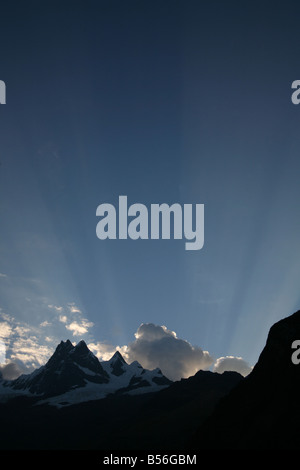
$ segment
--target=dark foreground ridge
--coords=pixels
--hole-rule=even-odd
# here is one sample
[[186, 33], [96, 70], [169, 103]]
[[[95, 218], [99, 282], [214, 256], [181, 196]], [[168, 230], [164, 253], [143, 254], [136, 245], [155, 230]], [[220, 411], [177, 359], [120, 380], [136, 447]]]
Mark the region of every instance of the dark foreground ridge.
[[243, 377], [239, 374], [231, 371], [220, 374], [207, 371], [199, 371], [195, 376], [174, 383], [161, 391], [138, 395], [113, 394], [106, 398], [59, 408], [46, 404], [38, 405], [35, 398], [20, 397], [0, 406], [1, 420], [1, 430], [0, 449], [52, 449], [73, 450], [77, 449], [102, 450], [112, 449], [119, 450], [157, 450], [170, 449], [177, 450], [185, 448], [188, 438], [194, 434], [200, 424], [212, 411], [218, 400], [232, 389]]
[[300, 310], [292, 315], [275, 323], [270, 329], [266, 343], [257, 363], [250, 374], [242, 381], [225, 397], [220, 400], [214, 412], [199, 429], [191, 441], [191, 448], [199, 449], [246, 449], [269, 450], [300, 449], [300, 439], [298, 430], [300, 419], [300, 403], [299, 399], [300, 383], [300, 365], [295, 365], [291, 358], [294, 351], [291, 344], [300, 338]]

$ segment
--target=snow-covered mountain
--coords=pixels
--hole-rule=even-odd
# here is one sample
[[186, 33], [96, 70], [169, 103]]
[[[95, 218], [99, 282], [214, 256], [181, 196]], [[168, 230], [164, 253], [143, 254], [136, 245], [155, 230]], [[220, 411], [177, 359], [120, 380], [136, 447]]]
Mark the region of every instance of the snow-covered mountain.
[[147, 393], [157, 391], [173, 383], [164, 376], [158, 368], [151, 371], [145, 369], [136, 361], [130, 364], [126, 362], [120, 353], [116, 352], [109, 361], [100, 362], [96, 356], [89, 350], [85, 342], [81, 341], [75, 346], [68, 340], [60, 343], [47, 363], [30, 374], [23, 375], [12, 381], [1, 381], [1, 398], [6, 400], [16, 395], [25, 395], [35, 397], [39, 399], [38, 403], [47, 403], [58, 406], [64, 406], [85, 401], [101, 399], [111, 394], [128, 394]]

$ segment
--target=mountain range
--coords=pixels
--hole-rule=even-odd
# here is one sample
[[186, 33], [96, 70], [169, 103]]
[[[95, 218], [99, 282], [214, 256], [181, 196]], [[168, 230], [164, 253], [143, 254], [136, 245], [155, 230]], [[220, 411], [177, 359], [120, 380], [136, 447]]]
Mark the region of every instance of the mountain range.
[[1, 381], [0, 424], [0, 449], [67, 450], [127, 451], [182, 452], [195, 453], [207, 450], [299, 450], [298, 425], [300, 418], [299, 392], [300, 388], [300, 367], [291, 360], [293, 352], [292, 344], [300, 338], [300, 310], [274, 324], [270, 329], [265, 345], [251, 373], [245, 377], [231, 371], [220, 373], [200, 370], [194, 376], [172, 382], [165, 377], [158, 368], [150, 372], [136, 362], [128, 365], [118, 351], [109, 361], [100, 362], [89, 350], [83, 340], [74, 347], [70, 341], [61, 342], [48, 362], [31, 374], [22, 376], [13, 381]]
[[221, 374], [208, 371], [200, 371], [192, 377], [173, 382], [163, 375], [160, 369], [146, 370], [137, 361], [128, 365], [120, 353], [116, 352], [110, 360], [101, 362], [88, 348], [85, 342], [81, 341], [75, 346], [68, 340], [61, 341], [47, 363], [30, 374], [22, 375], [14, 380], [0, 380], [0, 414], [1, 418], [0, 437], [0, 449], [5, 450], [16, 449], [35, 450], [58, 449], [62, 450], [75, 449], [87, 450], [127, 449], [168, 448], [178, 449], [186, 444], [187, 437], [193, 435], [201, 421], [209, 415], [220, 398], [225, 395], [243, 378], [237, 372], [225, 372]]
[[164, 376], [159, 368], [150, 371], [143, 368], [136, 360], [128, 365], [118, 350], [109, 361], [100, 362], [96, 356], [91, 352], [83, 340], [74, 346], [70, 341], [70, 340], [60, 342], [55, 351], [46, 364], [30, 374], [22, 375], [13, 381], [2, 380], [0, 390], [0, 401], [5, 401], [16, 396], [24, 395], [36, 398], [39, 403], [47, 403], [57, 406], [64, 406], [82, 402], [104, 398], [111, 394], [133, 393], [147, 393], [157, 391], [171, 384], [171, 380]]

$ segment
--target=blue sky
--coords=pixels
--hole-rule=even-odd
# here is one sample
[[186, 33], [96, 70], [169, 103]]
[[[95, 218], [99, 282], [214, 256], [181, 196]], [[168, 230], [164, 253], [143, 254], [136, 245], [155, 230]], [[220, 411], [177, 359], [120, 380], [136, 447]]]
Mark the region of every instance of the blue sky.
[[[1, 48], [1, 77], [7, 88], [7, 104], [0, 107], [0, 304], [2, 315], [2, 338], [7, 348], [7, 359], [31, 366], [44, 360], [60, 339], [84, 340], [98, 348], [129, 345], [142, 322], [162, 326], [214, 357], [238, 356], [254, 366], [271, 325], [299, 308], [300, 240], [299, 187], [300, 109], [291, 102], [291, 82], [300, 78], [298, 61], [300, 38], [295, 2], [276, 2], [126, 1], [19, 2], [13, 7], [2, 7]], [[117, 205], [119, 195], [127, 195], [129, 203], [205, 204], [205, 243], [202, 251], [185, 251], [182, 240], [99, 240], [96, 236], [96, 207], [105, 201]]]

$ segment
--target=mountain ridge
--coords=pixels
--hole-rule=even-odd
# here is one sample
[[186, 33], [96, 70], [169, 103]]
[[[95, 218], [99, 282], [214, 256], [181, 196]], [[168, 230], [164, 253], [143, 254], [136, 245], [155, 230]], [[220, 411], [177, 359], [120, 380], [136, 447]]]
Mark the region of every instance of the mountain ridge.
[[164, 376], [159, 369], [149, 370], [145, 369], [136, 361], [128, 365], [120, 352], [116, 351], [109, 361], [100, 361], [90, 350], [83, 339], [74, 346], [68, 339], [60, 342], [46, 364], [28, 374], [24, 374], [13, 380], [2, 380], [2, 397], [10, 398], [9, 392], [13, 395], [13, 391], [37, 398], [57, 406], [63, 406], [88, 400], [104, 398], [110, 394], [117, 393], [141, 393], [158, 390], [171, 384], [171, 380]]

